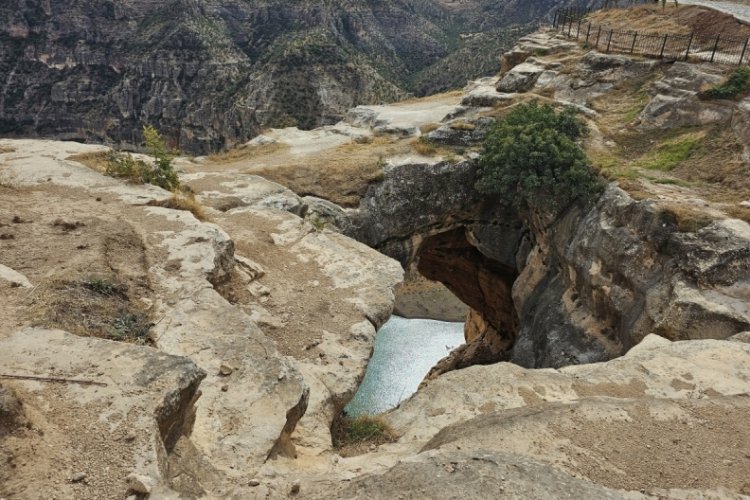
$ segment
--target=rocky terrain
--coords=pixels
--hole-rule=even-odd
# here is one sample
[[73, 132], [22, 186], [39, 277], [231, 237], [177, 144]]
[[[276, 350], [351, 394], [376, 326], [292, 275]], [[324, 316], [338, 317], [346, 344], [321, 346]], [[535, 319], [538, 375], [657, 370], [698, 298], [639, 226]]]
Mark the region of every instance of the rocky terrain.
[[161, 129], [174, 147], [189, 153], [214, 152], [246, 141], [265, 127], [299, 126], [303, 129], [337, 122], [348, 108], [364, 103], [392, 102], [412, 93], [423, 94], [462, 86], [471, 78], [497, 72], [496, 54], [510, 47], [517, 37], [531, 30], [556, 7], [568, 0], [546, 0], [529, 7], [516, 1], [463, 1], [415, 0], [366, 3], [338, 0], [333, 2], [206, 0], [76, 2], [11, 0], [0, 6], [0, 134], [112, 143], [131, 148], [140, 144], [142, 123], [149, 123]]
[[[311, 130], [272, 129], [236, 150], [220, 155], [176, 160], [182, 183], [194, 192], [199, 211], [162, 207], [172, 194], [154, 186], [129, 184], [101, 174], [104, 146], [26, 139], [0, 140], [0, 456], [1, 498], [484, 498], [500, 495], [510, 498], [744, 498], [750, 494], [750, 441], [748, 411], [750, 392], [750, 226], [747, 222], [748, 101], [703, 101], [697, 95], [704, 85], [720, 81], [731, 68], [690, 63], [652, 61], [590, 51], [545, 30], [521, 39], [503, 58], [503, 73], [471, 83], [465, 90], [392, 105], [357, 106], [338, 124]], [[483, 198], [473, 189], [478, 147], [492, 119], [531, 99], [578, 106], [592, 129], [584, 147], [611, 184], [593, 207], [572, 208], [553, 222], [522, 216], [501, 200]], [[415, 395], [384, 416], [399, 438], [352, 455], [332, 446], [331, 429], [364, 373], [377, 328], [387, 320], [397, 302], [430, 315], [433, 301], [449, 290], [469, 306], [465, 346], [437, 366]], [[690, 140], [694, 147], [670, 169], [651, 168], [667, 146]], [[435, 314], [456, 315], [456, 311], [438, 307]]]

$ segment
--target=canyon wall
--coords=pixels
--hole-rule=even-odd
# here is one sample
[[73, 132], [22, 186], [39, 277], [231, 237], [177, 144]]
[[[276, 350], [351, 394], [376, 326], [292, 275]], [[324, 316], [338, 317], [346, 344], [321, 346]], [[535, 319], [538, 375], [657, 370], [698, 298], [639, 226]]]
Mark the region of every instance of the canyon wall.
[[391, 167], [382, 183], [370, 188], [359, 209], [353, 212], [351, 235], [401, 261], [406, 267], [415, 261], [424, 276], [442, 282], [473, 309], [466, 323], [467, 344], [435, 367], [431, 375], [466, 366], [508, 360], [526, 367], [553, 367], [601, 361], [620, 356], [651, 332], [673, 340], [727, 337], [750, 328], [750, 317], [741, 300], [749, 291], [750, 228], [742, 220], [720, 219], [695, 232], [681, 232], [675, 217], [652, 201], [637, 201], [612, 184], [595, 204], [588, 207], [574, 206], [545, 228], [533, 219], [525, 219], [501, 200], [487, 198], [473, 189], [476, 166], [472, 160], [460, 163], [408, 164]]

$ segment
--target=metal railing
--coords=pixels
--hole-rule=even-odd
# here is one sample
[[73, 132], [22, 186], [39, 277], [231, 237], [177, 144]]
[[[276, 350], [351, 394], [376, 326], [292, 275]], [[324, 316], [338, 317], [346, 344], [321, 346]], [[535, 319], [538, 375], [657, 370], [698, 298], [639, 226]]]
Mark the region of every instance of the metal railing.
[[555, 12], [552, 27], [566, 36], [583, 42], [585, 47], [592, 47], [605, 52], [616, 52], [676, 60], [692, 60], [737, 65], [750, 64], [750, 38], [735, 37], [719, 33], [709, 35], [694, 33], [687, 34], [649, 33], [630, 30], [626, 31], [612, 29], [586, 21], [586, 17], [592, 10], [586, 9], [567, 8]]

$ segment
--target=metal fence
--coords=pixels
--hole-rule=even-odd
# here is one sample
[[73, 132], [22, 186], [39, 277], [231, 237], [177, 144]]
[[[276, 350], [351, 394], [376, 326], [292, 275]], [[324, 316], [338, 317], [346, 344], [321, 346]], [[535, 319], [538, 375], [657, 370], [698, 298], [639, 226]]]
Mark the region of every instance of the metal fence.
[[616, 52], [676, 60], [690, 60], [739, 65], [750, 64], [750, 38], [733, 37], [719, 33], [711, 35], [693, 33], [685, 35], [650, 33], [616, 30], [592, 24], [584, 19], [591, 10], [570, 8], [557, 11], [553, 19], [553, 28], [567, 36], [583, 42], [585, 47], [592, 47], [605, 52]]

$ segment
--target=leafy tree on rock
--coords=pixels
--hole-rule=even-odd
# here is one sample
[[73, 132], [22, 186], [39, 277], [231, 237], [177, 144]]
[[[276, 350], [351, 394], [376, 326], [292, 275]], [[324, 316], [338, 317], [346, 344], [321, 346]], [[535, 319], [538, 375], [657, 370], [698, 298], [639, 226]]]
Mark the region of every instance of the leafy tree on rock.
[[577, 142], [588, 130], [587, 126], [578, 116], [577, 109], [570, 107], [558, 112], [552, 106], [533, 103], [520, 105], [494, 124], [487, 136], [479, 162], [477, 188], [482, 193], [499, 195], [516, 206], [521, 212], [534, 213], [548, 219], [553, 219], [563, 210], [575, 202], [589, 203], [601, 194], [604, 184], [593, 169], [586, 155]]

